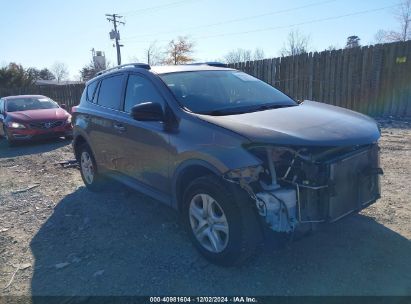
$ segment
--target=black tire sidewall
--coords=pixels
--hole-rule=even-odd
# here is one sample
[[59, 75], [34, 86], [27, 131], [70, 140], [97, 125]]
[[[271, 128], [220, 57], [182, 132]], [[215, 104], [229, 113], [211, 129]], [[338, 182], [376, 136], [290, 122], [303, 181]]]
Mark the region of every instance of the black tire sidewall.
[[[192, 241], [201, 254], [214, 263], [227, 266], [234, 265], [240, 257], [242, 253], [243, 232], [241, 213], [237, 204], [234, 200], [234, 196], [232, 195], [231, 191], [222, 185], [212, 181], [211, 177], [202, 177], [195, 180], [190, 184], [185, 192], [182, 212], [184, 224]], [[214, 253], [209, 251], [202, 246], [195, 236], [192, 230], [189, 217], [189, 209], [192, 198], [196, 195], [201, 193], [210, 195], [214, 199], [215, 199], [223, 210], [227, 219], [229, 230], [229, 238], [227, 246], [221, 253]], [[222, 179], [219, 183], [225, 183]]]
[[13, 147], [15, 145], [15, 141], [9, 138], [11, 137], [9, 136], [7, 128], [4, 125], [3, 127], [4, 137], [10, 147]]

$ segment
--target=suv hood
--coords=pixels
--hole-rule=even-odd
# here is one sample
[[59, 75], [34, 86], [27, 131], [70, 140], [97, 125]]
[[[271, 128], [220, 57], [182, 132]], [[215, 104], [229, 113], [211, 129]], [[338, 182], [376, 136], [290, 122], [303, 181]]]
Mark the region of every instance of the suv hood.
[[13, 119], [21, 122], [44, 121], [63, 120], [69, 118], [69, 113], [61, 108], [54, 108], [52, 109], [47, 109], [31, 110], [12, 112], [7, 112], [7, 116]]
[[220, 116], [198, 115], [201, 119], [230, 130], [244, 136], [254, 143], [282, 145], [315, 146], [345, 146], [371, 144], [377, 141], [381, 135], [375, 121], [367, 116], [353, 111], [322, 103], [311, 101], [305, 101], [297, 106], [268, 110], [236, 115]]

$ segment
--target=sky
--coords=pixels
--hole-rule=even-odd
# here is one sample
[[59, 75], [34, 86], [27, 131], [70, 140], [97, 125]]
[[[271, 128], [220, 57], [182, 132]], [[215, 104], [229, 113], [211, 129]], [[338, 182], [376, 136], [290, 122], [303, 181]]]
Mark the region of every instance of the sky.
[[286, 1], [270, 0], [160, 0], [156, 1], [126, 0], [70, 1], [50, 0], [0, 0], [0, 36], [2, 40], [0, 47], [0, 66], [12, 62], [21, 63], [24, 67], [49, 68], [56, 62], [63, 62], [68, 66], [71, 80], [79, 80], [80, 69], [91, 61], [91, 49], [104, 51], [108, 62], [116, 63], [116, 51], [108, 35], [113, 26], [106, 18], [105, 14], [117, 13], [124, 16], [125, 25], [118, 26], [123, 46], [121, 50], [123, 63], [139, 61], [146, 62], [145, 51], [154, 40], [159, 48], [166, 46], [169, 41], [179, 36], [187, 36], [195, 43], [194, 54], [196, 61], [209, 61], [221, 59], [230, 51], [238, 48], [249, 49], [262, 48], [267, 58], [277, 57], [285, 42], [290, 31], [296, 29], [304, 35], [309, 36], [309, 51], [320, 51], [332, 46], [339, 48], [344, 47], [347, 37], [353, 35], [360, 36], [362, 45], [373, 44], [376, 32], [381, 29], [393, 30], [399, 27], [393, 13], [399, 0], [290, 0]]

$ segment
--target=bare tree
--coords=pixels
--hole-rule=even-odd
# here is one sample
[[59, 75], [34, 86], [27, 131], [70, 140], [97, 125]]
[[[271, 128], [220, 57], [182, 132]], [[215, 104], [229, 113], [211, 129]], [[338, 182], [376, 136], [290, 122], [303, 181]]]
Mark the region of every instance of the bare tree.
[[250, 61], [255, 60], [259, 60], [264, 59], [264, 52], [262, 49], [256, 48], [254, 51], [247, 49], [238, 48], [238, 49], [228, 52], [224, 57], [224, 61], [228, 64], [233, 63]]
[[55, 77], [58, 83], [59, 82], [60, 82], [68, 77], [69, 73], [66, 64], [65, 64], [61, 62], [55, 62], [51, 68], [50, 70], [51, 70]]
[[163, 54], [163, 53], [159, 47], [157, 45], [156, 41], [153, 41], [145, 51], [146, 58], [149, 65], [158, 65], [164, 61]]
[[310, 37], [301, 33], [297, 30], [293, 30], [289, 32], [287, 39], [281, 51], [281, 56], [292, 56], [301, 54], [307, 52]]
[[400, 26], [400, 30], [398, 32], [394, 31], [392, 31], [388, 32], [387, 39], [391, 41], [405, 41], [409, 39], [411, 39], [411, 0], [405, 0], [401, 2], [399, 6], [395, 12], [395, 16], [398, 21]]
[[109, 69], [115, 67], [115, 64], [109, 60], [107, 58], [106, 63], [106, 69]]
[[387, 32], [384, 30], [380, 29], [374, 36], [374, 39], [375, 43], [379, 44], [381, 43], [390, 42], [387, 39]]
[[243, 62], [252, 60], [252, 52], [253, 51], [240, 48], [228, 52], [224, 57], [225, 62], [229, 64], [232, 63]]
[[187, 63], [193, 61], [192, 53], [194, 52], [194, 43], [186, 37], [181, 36], [174, 40], [174, 39], [169, 42], [168, 47], [165, 53], [166, 57], [163, 61], [167, 64], [174, 64], [174, 65]]
[[354, 35], [347, 37], [346, 48], [351, 48], [360, 47], [360, 40], [361, 40], [358, 36]]
[[403, 0], [398, 6], [394, 13], [395, 18], [398, 20], [399, 26], [399, 31], [393, 31], [379, 30], [375, 36], [375, 40], [379, 43], [386, 42], [405, 41], [411, 39], [411, 0]]
[[140, 62], [139, 58], [136, 56], [132, 56], [128, 58], [128, 61], [132, 63], [135, 63]]
[[263, 49], [257, 48], [254, 51], [253, 56], [253, 60], [261, 60], [265, 58], [265, 54]]

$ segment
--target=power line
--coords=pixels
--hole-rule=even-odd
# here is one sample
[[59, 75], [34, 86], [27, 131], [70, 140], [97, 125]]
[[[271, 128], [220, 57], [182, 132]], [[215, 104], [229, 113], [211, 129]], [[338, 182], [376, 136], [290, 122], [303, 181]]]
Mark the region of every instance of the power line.
[[[325, 1], [322, 1], [309, 4], [292, 8], [274, 11], [256, 15], [245, 17], [228, 20], [215, 23], [202, 25], [188, 28], [183, 29], [185, 30], [192, 30], [211, 27], [244, 21], [258, 18], [273, 15], [285, 13], [293, 11], [311, 7], [325, 4], [337, 1], [338, 0], [329, 0]], [[173, 33], [182, 30], [175, 30], [171, 31], [167, 31], [148, 34], [142, 34], [129, 37], [126, 37], [127, 40], [131, 39], [131, 40], [138, 37], [142, 37], [160, 35]]]
[[151, 7], [135, 10], [126, 12], [122, 13], [122, 14], [127, 16], [137, 14], [149, 12], [154, 10], [155, 11], [162, 9], [168, 8], [180, 5], [186, 2], [190, 2], [194, 0], [179, 0], [181, 1], [177, 1], [166, 4]]
[[125, 25], [125, 22], [117, 20], [122, 18], [124, 17], [117, 14], [107, 14], [105, 15], [109, 18], [106, 19], [110, 22], [113, 22], [114, 29], [110, 32], [110, 37], [111, 39], [115, 39], [115, 43], [117, 54], [117, 61], [118, 65], [121, 65], [121, 54], [120, 47], [122, 47], [125, 45], [121, 45], [119, 44], [120, 36], [119, 32], [117, 28], [117, 24], [121, 24]]
[[316, 19], [294, 24], [284, 26], [270, 27], [246, 31], [239, 32], [235, 32], [223, 34], [211, 35], [207, 36], [197, 37], [198, 39], [202, 39], [218, 37], [230, 36], [246, 34], [275, 30], [277, 29], [290, 28], [298, 26], [316, 23], [326, 21], [341, 19], [347, 17], [359, 15], [374, 12], [379, 11], [398, 6], [399, 5], [393, 5], [389, 6], [373, 9], [355, 12], [336, 16]]
[[[208, 35], [202, 36], [192, 37], [192, 39], [206, 39], [220, 37], [240, 35], [268, 31], [276, 30], [280, 29], [291, 28], [299, 26], [327, 21], [335, 20], [344, 18], [352, 16], [360, 15], [380, 11], [399, 6], [397, 5], [390, 5], [392, 6], [387, 6], [374, 9], [367, 10], [361, 11], [330, 17], [315, 19], [303, 22], [288, 25], [262, 28], [253, 30], [236, 32], [218, 34], [214, 35]], [[137, 43], [147, 43], [150, 41], [131, 41], [130, 44]], [[162, 42], [166, 42], [166, 40], [159, 40]]]

